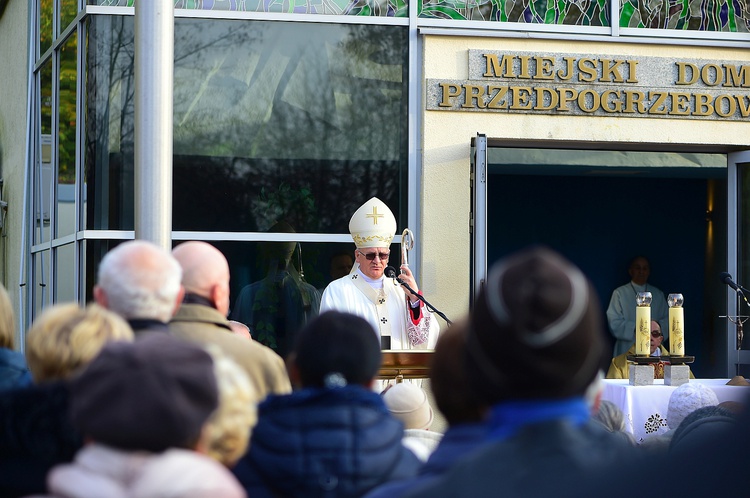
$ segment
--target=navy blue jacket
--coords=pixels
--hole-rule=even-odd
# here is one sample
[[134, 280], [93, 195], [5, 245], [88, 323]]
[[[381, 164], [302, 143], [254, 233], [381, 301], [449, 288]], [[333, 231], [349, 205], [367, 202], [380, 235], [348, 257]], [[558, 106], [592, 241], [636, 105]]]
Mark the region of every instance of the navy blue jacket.
[[487, 443], [487, 424], [482, 422], [456, 424], [449, 427], [437, 447], [419, 471], [417, 476], [407, 479], [386, 483], [367, 494], [365, 498], [391, 498], [400, 497], [410, 490], [445, 473], [448, 469], [481, 446]]
[[0, 390], [4, 390], [19, 387], [24, 387], [30, 385], [32, 381], [31, 375], [26, 364], [24, 355], [20, 352], [5, 348], [0, 348]]
[[68, 413], [69, 394], [66, 383], [62, 381], [56, 381], [3, 391], [0, 395], [0, 497], [11, 497], [42, 493], [46, 491], [46, 474], [55, 465], [72, 461], [75, 454], [83, 445], [83, 438], [73, 426]]
[[258, 423], [252, 433], [249, 451], [234, 468], [234, 472], [251, 497], [276, 496], [333, 497], [358, 497], [383, 482], [414, 476], [420, 467], [419, 459], [402, 445], [403, 425], [392, 417], [377, 394], [356, 385], [332, 389], [305, 389], [286, 395], [272, 395], [259, 406]]

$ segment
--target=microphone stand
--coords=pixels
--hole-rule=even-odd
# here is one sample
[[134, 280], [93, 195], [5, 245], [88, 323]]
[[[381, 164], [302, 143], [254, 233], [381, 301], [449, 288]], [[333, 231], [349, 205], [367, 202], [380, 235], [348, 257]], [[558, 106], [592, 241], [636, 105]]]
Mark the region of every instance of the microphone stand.
[[450, 327], [453, 323], [440, 311], [428, 302], [424, 297], [420, 295], [412, 289], [409, 285], [396, 275], [392, 276], [398, 283], [404, 287], [425, 304], [428, 310], [435, 313], [445, 320]]

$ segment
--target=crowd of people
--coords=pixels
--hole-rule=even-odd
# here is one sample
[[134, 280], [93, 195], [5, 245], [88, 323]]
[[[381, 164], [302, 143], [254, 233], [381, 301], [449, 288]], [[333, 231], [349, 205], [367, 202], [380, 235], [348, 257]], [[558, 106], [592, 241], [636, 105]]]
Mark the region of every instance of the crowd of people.
[[[0, 496], [103, 497], [336, 497], [587, 496], [664, 495], [665, 487], [647, 477], [652, 468], [669, 477], [668, 492], [687, 497], [745, 491], [750, 483], [743, 472], [728, 474], [748, 461], [745, 443], [750, 442], [749, 414], [741, 403], [722, 407], [709, 388], [692, 382], [675, 390], [669, 405], [669, 433], [650, 444], [640, 444], [625, 430], [624, 415], [614, 404], [601, 400], [601, 380], [612, 357], [602, 310], [590, 281], [576, 266], [551, 249], [531, 246], [494, 263], [471, 311], [438, 335], [434, 318], [421, 304], [415, 278], [408, 268], [401, 269], [412, 290], [404, 290], [383, 276], [395, 227], [376, 217], [387, 213], [375, 198], [352, 222], [356, 266], [322, 294], [321, 311], [295, 331], [284, 358], [230, 323], [229, 266], [221, 252], [205, 242], [183, 242], [169, 252], [145, 241], [126, 241], [109, 252], [101, 262], [91, 305], [57, 304], [44, 310], [26, 333], [25, 356], [14, 351], [15, 327], [7, 294], [0, 286]], [[427, 390], [418, 383], [396, 383], [381, 388], [377, 381], [385, 338], [412, 348], [434, 347]], [[448, 423], [444, 430], [433, 425], [438, 415]], [[661, 335], [656, 334], [651, 348], [659, 349]]]

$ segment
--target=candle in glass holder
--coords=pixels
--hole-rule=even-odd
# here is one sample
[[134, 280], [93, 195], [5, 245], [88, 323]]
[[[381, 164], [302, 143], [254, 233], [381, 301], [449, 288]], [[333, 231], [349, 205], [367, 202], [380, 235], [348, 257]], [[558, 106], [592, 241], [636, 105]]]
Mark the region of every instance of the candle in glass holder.
[[683, 294], [669, 294], [667, 299], [669, 307], [669, 325], [670, 347], [670, 354], [674, 356], [684, 356], [684, 323]]
[[650, 332], [651, 312], [650, 307], [653, 295], [649, 292], [639, 292], [636, 296], [636, 335], [635, 339], [636, 351], [636, 356], [650, 356]]

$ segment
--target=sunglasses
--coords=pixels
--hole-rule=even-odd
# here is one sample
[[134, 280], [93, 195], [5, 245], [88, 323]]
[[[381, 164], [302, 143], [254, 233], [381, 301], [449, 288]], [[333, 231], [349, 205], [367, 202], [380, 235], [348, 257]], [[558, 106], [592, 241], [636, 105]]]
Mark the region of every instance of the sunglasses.
[[652, 330], [651, 332], [651, 336], [656, 338], [657, 337], [661, 337], [662, 335], [660, 331], [656, 330]]
[[364, 253], [360, 251], [357, 251], [369, 261], [373, 261], [377, 255], [381, 261], [387, 261], [389, 258], [390, 253], [388, 252], [380, 252]]

